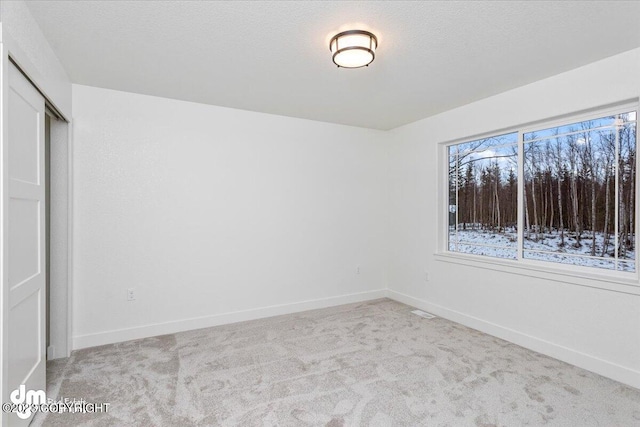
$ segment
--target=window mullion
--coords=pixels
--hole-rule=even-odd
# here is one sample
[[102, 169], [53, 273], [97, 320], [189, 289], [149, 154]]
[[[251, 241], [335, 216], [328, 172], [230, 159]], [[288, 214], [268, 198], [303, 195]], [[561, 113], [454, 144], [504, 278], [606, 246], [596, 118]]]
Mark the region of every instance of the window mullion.
[[524, 137], [522, 131], [518, 131], [518, 161], [517, 163], [518, 167], [517, 186], [517, 260], [520, 261], [523, 259], [523, 252], [524, 204]]

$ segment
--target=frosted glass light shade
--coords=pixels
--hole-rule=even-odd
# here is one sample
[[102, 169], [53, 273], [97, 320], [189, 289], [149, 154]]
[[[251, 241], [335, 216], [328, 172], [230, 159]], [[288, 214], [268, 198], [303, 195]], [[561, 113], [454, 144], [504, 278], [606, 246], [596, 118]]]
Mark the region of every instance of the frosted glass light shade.
[[375, 58], [375, 52], [377, 48], [377, 39], [375, 35], [369, 32], [361, 30], [350, 30], [339, 33], [332, 38], [330, 42], [330, 49], [332, 53], [333, 62], [339, 67], [350, 68], [358, 68], [369, 65]]

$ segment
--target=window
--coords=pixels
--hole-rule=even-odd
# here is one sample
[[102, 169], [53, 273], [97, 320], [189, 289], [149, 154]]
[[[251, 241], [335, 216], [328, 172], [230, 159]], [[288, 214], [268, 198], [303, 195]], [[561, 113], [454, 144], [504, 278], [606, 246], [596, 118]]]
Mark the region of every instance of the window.
[[532, 260], [628, 272], [636, 272], [636, 160], [637, 112], [628, 110], [583, 121], [569, 121], [558, 126], [529, 129], [448, 146], [448, 251], [525, 261]]
[[449, 146], [449, 251], [517, 259], [517, 211], [518, 133], [508, 134]]

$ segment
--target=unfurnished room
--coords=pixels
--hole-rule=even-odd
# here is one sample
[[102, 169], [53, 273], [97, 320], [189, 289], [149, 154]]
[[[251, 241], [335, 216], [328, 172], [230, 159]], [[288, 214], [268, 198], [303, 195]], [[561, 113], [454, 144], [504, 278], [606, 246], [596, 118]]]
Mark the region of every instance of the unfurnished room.
[[138, 426], [142, 427], [229, 426], [477, 426], [640, 427], [640, 305], [637, 122], [640, 94], [640, 1], [42, 1], [0, 0], [0, 426]]

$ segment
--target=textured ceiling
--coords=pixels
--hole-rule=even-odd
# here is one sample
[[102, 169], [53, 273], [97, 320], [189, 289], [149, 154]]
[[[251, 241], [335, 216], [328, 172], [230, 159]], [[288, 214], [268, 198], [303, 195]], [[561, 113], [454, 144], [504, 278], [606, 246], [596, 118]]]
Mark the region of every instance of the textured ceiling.
[[[256, 111], [380, 129], [389, 129], [640, 46], [640, 1], [472, 2], [309, 2], [55, 1], [32, 1], [27, 4], [74, 83]], [[349, 70], [334, 67], [327, 44], [331, 35], [346, 28], [366, 29], [378, 34], [380, 44], [375, 62], [368, 68]]]

